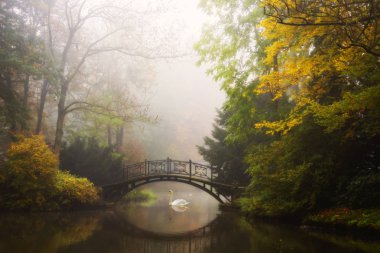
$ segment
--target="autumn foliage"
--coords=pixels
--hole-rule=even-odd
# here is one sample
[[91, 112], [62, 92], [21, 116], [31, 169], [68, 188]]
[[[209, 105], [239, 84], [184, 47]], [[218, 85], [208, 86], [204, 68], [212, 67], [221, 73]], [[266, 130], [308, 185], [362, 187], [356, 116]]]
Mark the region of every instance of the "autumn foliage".
[[99, 201], [98, 191], [88, 179], [84, 178], [78, 178], [68, 173], [58, 169], [58, 160], [55, 155], [45, 143], [43, 137], [39, 135], [35, 135], [30, 137], [25, 137], [21, 136], [17, 142], [11, 144], [6, 155], [6, 159], [2, 165], [0, 171], [0, 208], [8, 210], [22, 210], [33, 211], [71, 209], [94, 204]]
[[[199, 63], [206, 63], [210, 73], [226, 93], [227, 98], [222, 110], [227, 116], [225, 120], [226, 135], [222, 143], [242, 149], [244, 157], [240, 158], [248, 167], [246, 172], [250, 177], [250, 183], [240, 201], [243, 210], [253, 215], [299, 217], [325, 209], [346, 208], [362, 210], [363, 209], [380, 209], [380, 66], [379, 62], [380, 28], [379, 6], [376, 1], [341, 1], [239, 0], [201, 0], [201, 7], [215, 19], [204, 30], [201, 40], [194, 46], [200, 56]], [[223, 145], [210, 146], [206, 156], [215, 156], [220, 164], [228, 163], [230, 157], [218, 153]]]

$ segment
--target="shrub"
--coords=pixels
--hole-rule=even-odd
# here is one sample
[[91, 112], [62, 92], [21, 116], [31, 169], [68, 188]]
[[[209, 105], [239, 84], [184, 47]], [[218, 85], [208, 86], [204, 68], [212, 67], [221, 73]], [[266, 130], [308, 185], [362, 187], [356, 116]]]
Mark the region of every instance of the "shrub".
[[332, 208], [334, 209], [329, 209], [321, 211], [316, 214], [308, 216], [305, 221], [315, 223], [322, 224], [337, 225], [349, 227], [362, 228], [366, 228], [380, 230], [380, 209], [357, 209], [355, 210], [347, 208]]
[[357, 176], [351, 179], [343, 195], [340, 200], [340, 202], [354, 208], [380, 208], [380, 173], [376, 172]]
[[98, 199], [97, 189], [86, 179], [75, 177], [58, 169], [58, 159], [45, 143], [43, 137], [39, 135], [28, 137], [18, 136], [19, 140], [11, 144], [6, 154], [6, 159], [0, 170], [0, 208], [11, 210], [26, 210], [31, 211], [54, 210], [72, 208], [77, 205], [95, 203]]
[[58, 202], [61, 208], [65, 209], [73, 207], [78, 207], [87, 206], [98, 203], [98, 195], [99, 191], [94, 187], [93, 183], [86, 178], [79, 178], [72, 175], [68, 172], [59, 171], [56, 176], [56, 186], [58, 199], [57, 203]]
[[81, 138], [77, 137], [74, 142], [67, 146], [65, 146], [61, 152], [60, 159], [61, 169], [67, 170], [71, 173], [79, 176], [88, 178], [97, 185], [109, 184], [118, 181], [122, 178], [122, 155], [114, 152], [111, 147], [107, 147], [100, 145], [98, 141], [94, 138]]

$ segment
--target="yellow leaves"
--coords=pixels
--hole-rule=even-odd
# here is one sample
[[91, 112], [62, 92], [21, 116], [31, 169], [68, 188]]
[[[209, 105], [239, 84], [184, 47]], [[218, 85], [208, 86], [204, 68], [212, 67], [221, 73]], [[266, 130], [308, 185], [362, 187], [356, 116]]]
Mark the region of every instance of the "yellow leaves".
[[[259, 94], [270, 94], [273, 101], [285, 98], [294, 105], [293, 109], [280, 120], [272, 121], [263, 121], [255, 124], [255, 128], [264, 128], [268, 134], [280, 133], [285, 134], [303, 122], [303, 118], [307, 115], [314, 115], [318, 122], [329, 130], [339, 128], [356, 113], [361, 113], [358, 107], [351, 109], [353, 103], [358, 102], [359, 98], [350, 98], [347, 94], [343, 97], [332, 98], [338, 94], [334, 90], [344, 89], [338, 86], [347, 85], [347, 79], [353, 76], [358, 78], [376, 70], [373, 69], [373, 58], [369, 59], [363, 50], [357, 47], [343, 49], [337, 46], [338, 28], [331, 26], [293, 26], [280, 24], [277, 19], [268, 16], [261, 21], [260, 25], [263, 30], [262, 35], [271, 42], [265, 49], [266, 56], [263, 62], [267, 67], [266, 73], [260, 76], [255, 92]], [[274, 6], [279, 9], [292, 8], [293, 1], [286, 1], [287, 7], [284, 1], [275, 1], [263, 0], [262, 6]], [[298, 15], [299, 20], [294, 20], [295, 17], [287, 17], [286, 23], [299, 23], [304, 17]], [[321, 105], [320, 101], [327, 98], [339, 101], [329, 105]], [[326, 17], [320, 17], [313, 20], [316, 24], [329, 21]], [[371, 33], [370, 28], [364, 31]]]
[[56, 184], [58, 187], [58, 194], [62, 200], [62, 204], [67, 207], [68, 207], [74, 203], [91, 204], [95, 203], [99, 201], [99, 192], [92, 182], [85, 178], [79, 178], [74, 176], [67, 172], [59, 171], [56, 177]]
[[11, 144], [7, 153], [7, 160], [4, 171], [1, 175], [2, 183], [7, 185], [7, 192], [1, 192], [2, 198], [0, 204], [9, 209], [22, 209], [35, 211], [48, 210], [53, 210], [65, 208], [72, 208], [76, 205], [93, 204], [99, 200], [98, 190], [94, 186], [88, 179], [82, 178], [77, 178], [69, 173], [60, 171], [58, 167], [58, 161], [55, 155], [44, 142], [43, 136], [37, 135], [29, 137], [20, 137], [18, 142]]
[[297, 126], [301, 125], [303, 122], [305, 117], [311, 113], [311, 112], [308, 108], [313, 101], [310, 99], [300, 97], [296, 99], [296, 106], [292, 108], [292, 110], [288, 113], [286, 118], [281, 120], [271, 121], [273, 122], [267, 121], [263, 121], [255, 124], [255, 128], [260, 129], [265, 129], [266, 134], [273, 135], [276, 133], [281, 133], [279, 134], [285, 135], [292, 129]]
[[266, 134], [273, 135], [278, 132], [284, 135], [288, 133], [292, 128], [301, 124], [302, 124], [303, 120], [303, 116], [293, 115], [292, 116], [285, 120], [281, 120], [272, 122], [265, 121], [258, 123], [255, 124], [255, 128], [260, 129], [266, 129]]
[[[373, 87], [369, 87], [358, 93], [346, 92], [341, 100], [328, 105], [321, 105], [317, 103], [313, 103], [310, 107], [310, 110], [313, 114], [317, 123], [325, 127], [327, 132], [331, 132], [344, 127], [347, 122], [350, 122], [352, 128], [358, 125], [354, 122], [364, 121], [365, 130], [368, 134], [375, 135], [380, 134], [380, 114], [377, 109], [380, 107], [380, 86], [375, 86]], [[367, 112], [371, 112], [372, 122], [366, 122]]]
[[25, 161], [21, 158], [27, 158], [27, 163], [29, 168], [31, 169], [58, 168], [58, 161], [56, 157], [45, 143], [43, 136], [39, 135], [32, 135], [34, 136], [22, 138], [19, 142], [12, 143], [7, 153], [8, 158], [13, 161], [15, 166], [26, 166]]

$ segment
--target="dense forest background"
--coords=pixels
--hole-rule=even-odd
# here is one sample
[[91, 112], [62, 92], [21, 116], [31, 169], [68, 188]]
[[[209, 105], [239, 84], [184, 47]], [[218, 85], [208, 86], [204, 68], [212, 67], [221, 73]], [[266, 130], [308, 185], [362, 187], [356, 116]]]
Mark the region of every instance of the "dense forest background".
[[204, 31], [201, 39], [196, 46], [200, 59], [199, 64], [210, 64], [209, 72], [221, 85], [227, 96], [227, 100], [221, 109], [211, 137], [205, 137], [205, 144], [198, 149], [204, 158], [220, 170], [232, 175], [229, 180], [247, 184], [247, 191], [241, 202], [243, 209], [256, 215], [273, 216], [296, 216], [328, 208], [380, 208], [380, 202], [380, 57], [380, 6], [378, 1], [290, 1], [286, 0], [270, 1], [241, 0], [227, 1], [213, 1], [203, 0], [200, 6], [215, 19]]

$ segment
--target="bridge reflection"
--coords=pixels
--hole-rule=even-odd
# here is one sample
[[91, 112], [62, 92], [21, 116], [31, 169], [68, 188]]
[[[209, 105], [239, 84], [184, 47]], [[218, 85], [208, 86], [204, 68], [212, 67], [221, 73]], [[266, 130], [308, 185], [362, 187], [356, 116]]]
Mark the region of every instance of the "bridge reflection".
[[119, 234], [124, 234], [119, 239], [117, 244], [120, 246], [117, 252], [128, 253], [187, 253], [210, 252], [220, 252], [220, 246], [223, 240], [228, 237], [228, 235], [231, 231], [224, 229], [226, 225], [226, 219], [217, 218], [207, 225], [199, 229], [179, 234], [168, 234], [156, 233], [144, 230], [141, 229], [126, 221], [120, 223], [120, 218], [117, 225], [108, 222], [106, 223], [114, 229], [115, 229], [115, 225], [120, 229]]

